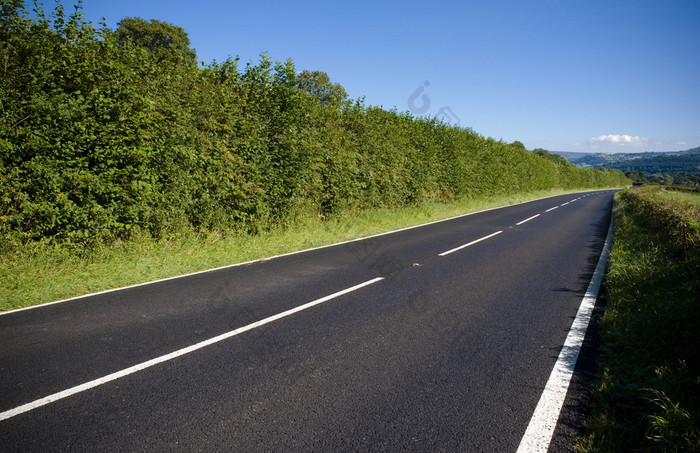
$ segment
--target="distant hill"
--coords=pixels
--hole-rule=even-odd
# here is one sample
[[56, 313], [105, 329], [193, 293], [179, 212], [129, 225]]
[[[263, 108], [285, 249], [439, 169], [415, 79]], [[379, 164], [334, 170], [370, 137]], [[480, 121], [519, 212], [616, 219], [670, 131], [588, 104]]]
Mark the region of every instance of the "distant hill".
[[609, 169], [616, 169], [626, 172], [630, 171], [643, 172], [647, 174], [670, 174], [695, 175], [700, 174], [700, 147], [684, 151], [668, 152], [622, 153], [591, 153], [555, 152], [576, 165], [583, 168], [594, 167]]

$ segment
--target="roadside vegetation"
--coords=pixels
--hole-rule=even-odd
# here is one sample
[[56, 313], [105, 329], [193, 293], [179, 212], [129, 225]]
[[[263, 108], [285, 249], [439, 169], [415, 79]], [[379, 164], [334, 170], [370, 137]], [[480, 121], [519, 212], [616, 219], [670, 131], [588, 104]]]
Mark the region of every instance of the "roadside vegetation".
[[78, 251], [59, 244], [37, 242], [10, 255], [0, 257], [0, 311], [9, 310], [96, 292], [273, 256], [354, 239], [478, 211], [570, 192], [559, 190], [549, 190], [506, 196], [457, 200], [447, 203], [426, 203], [396, 209], [372, 208], [326, 220], [310, 218], [285, 228], [269, 230], [255, 234], [223, 235], [219, 232], [201, 233], [188, 230], [156, 240], [146, 234], [126, 240], [95, 246]]
[[[221, 240], [236, 244], [306, 226], [333, 229], [340, 222], [368, 213], [420, 210], [427, 205], [513, 197], [532, 192], [623, 186], [630, 182], [621, 172], [579, 168], [544, 150], [528, 151], [520, 142], [506, 143], [437, 120], [366, 105], [362, 99], [349, 99], [344, 89], [321, 71], [297, 71], [292, 62], [271, 62], [264, 54], [257, 63], [229, 59], [223, 62], [199, 62], [183, 28], [156, 20], [124, 18], [114, 30], [85, 21], [78, 6], [68, 15], [59, 0], [51, 13], [37, 7], [30, 12], [22, 0], [9, 0], [0, 5], [0, 260], [3, 290], [15, 287], [10, 306], [36, 303], [36, 297], [19, 297], [27, 290], [8, 269], [19, 269], [35, 278], [34, 286], [53, 286], [44, 266], [65, 262], [79, 267], [120, 250], [160, 250], [163, 256], [147, 267], [157, 268], [176, 259], [167, 256], [173, 248], [198, 249]], [[143, 273], [144, 280], [176, 271]], [[102, 283], [79, 289], [90, 291], [106, 286]], [[35, 263], [36, 268], [21, 268], [26, 263]]]
[[648, 186], [623, 191], [617, 195], [614, 238], [606, 280], [609, 299], [599, 326], [601, 341], [598, 378], [594, 411], [587, 423], [588, 435], [579, 441], [579, 450], [586, 452], [652, 451], [667, 452], [685, 452], [700, 451], [700, 312], [700, 194], [664, 190], [658, 186]]

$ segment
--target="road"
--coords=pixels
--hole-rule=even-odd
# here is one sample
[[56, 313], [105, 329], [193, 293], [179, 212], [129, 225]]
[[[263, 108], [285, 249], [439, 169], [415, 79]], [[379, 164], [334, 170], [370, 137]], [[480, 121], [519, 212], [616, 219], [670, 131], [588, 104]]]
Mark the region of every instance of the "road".
[[516, 451], [551, 372], [595, 268], [609, 225], [613, 191], [554, 197], [461, 217], [363, 240], [0, 315], [0, 450], [5, 451], [242, 451]]

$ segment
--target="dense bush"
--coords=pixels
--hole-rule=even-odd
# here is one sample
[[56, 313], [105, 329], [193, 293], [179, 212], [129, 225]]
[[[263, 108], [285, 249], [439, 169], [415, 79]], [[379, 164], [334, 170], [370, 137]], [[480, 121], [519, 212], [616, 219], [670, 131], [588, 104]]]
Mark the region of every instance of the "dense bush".
[[239, 69], [237, 59], [199, 66], [183, 29], [163, 22], [126, 17], [115, 30], [93, 27], [78, 11], [68, 16], [60, 4], [48, 15], [39, 8], [30, 16], [21, 0], [3, 2], [0, 11], [0, 232], [6, 245], [42, 240], [66, 243], [100, 242], [128, 236], [138, 229], [157, 236], [184, 228], [251, 232], [289, 223], [299, 216], [332, 216], [349, 209], [387, 206], [560, 187], [571, 188], [624, 185], [627, 179], [618, 171], [583, 170], [552, 156], [541, 155], [430, 119], [364, 105], [362, 100], [348, 100], [344, 90], [317, 73], [297, 73], [291, 61], [273, 64], [263, 55], [259, 63]]

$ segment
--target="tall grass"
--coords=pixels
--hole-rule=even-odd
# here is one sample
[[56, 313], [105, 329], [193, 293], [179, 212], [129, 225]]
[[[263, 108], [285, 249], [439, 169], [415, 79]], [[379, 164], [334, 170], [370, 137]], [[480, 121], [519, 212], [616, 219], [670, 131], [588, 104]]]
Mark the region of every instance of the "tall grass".
[[615, 215], [614, 241], [606, 277], [609, 302], [600, 323], [601, 345], [599, 363], [600, 368], [593, 415], [587, 422], [588, 433], [578, 444], [579, 451], [588, 452], [655, 451], [700, 451], [700, 335], [700, 261], [693, 246], [692, 230], [684, 232], [691, 238], [682, 239], [677, 229], [684, 219], [686, 223], [700, 220], [697, 208], [690, 205], [680, 205], [666, 198], [655, 189], [646, 188], [626, 191], [619, 194]]

